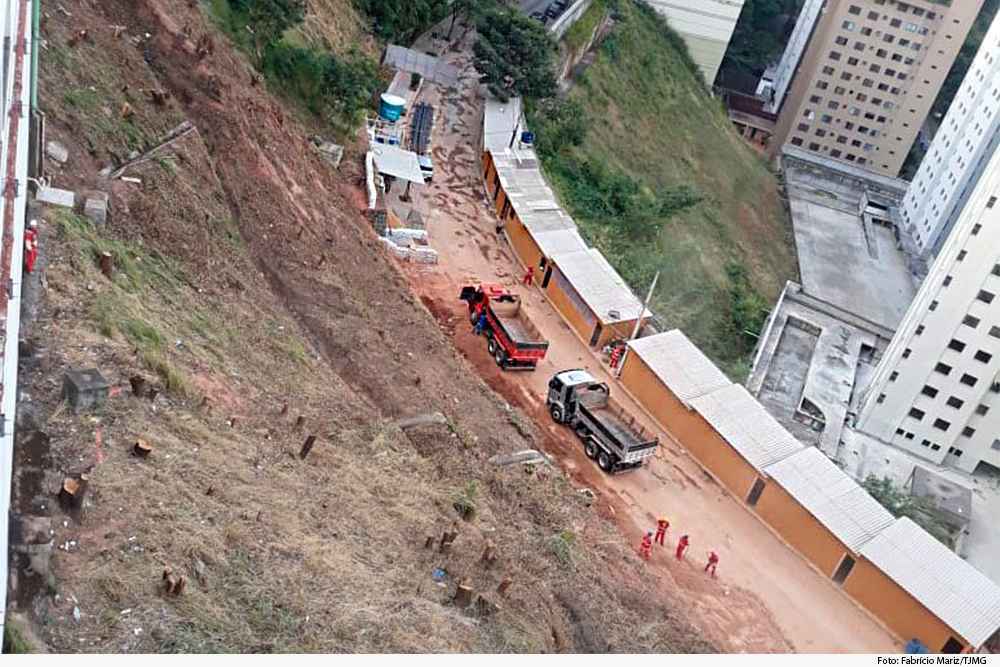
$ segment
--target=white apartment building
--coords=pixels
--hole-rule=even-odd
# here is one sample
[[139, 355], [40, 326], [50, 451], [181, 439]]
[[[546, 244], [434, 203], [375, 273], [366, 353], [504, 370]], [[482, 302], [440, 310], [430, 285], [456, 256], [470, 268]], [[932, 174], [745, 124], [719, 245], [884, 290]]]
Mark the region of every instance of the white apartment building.
[[982, 463], [1000, 468], [1000, 256], [1000, 153], [994, 150], [959, 214], [954, 226], [878, 366], [863, 397], [857, 427], [929, 461], [972, 472]]
[[903, 226], [914, 240], [922, 257], [930, 259], [939, 251], [950, 230], [1000, 141], [1000, 27], [1000, 14], [993, 21], [973, 62], [907, 192], [900, 211]]
[[692, 58], [703, 74], [707, 85], [712, 86], [727, 49], [745, 0], [648, 0], [649, 4], [667, 19], [670, 26], [684, 39]]

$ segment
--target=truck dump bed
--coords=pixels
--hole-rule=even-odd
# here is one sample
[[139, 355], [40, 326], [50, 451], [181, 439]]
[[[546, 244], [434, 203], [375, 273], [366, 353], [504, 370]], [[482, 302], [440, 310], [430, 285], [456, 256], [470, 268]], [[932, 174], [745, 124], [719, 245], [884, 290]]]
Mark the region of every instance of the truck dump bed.
[[519, 301], [511, 302], [491, 301], [490, 307], [496, 319], [500, 324], [509, 338], [519, 347], [548, 344], [537, 329], [521, 312]]
[[639, 424], [620, 406], [604, 394], [588, 394], [580, 402], [579, 409], [596, 426], [601, 429], [607, 438], [623, 450], [626, 454], [646, 449], [655, 448], [658, 443], [654, 435], [646, 432], [644, 428]]

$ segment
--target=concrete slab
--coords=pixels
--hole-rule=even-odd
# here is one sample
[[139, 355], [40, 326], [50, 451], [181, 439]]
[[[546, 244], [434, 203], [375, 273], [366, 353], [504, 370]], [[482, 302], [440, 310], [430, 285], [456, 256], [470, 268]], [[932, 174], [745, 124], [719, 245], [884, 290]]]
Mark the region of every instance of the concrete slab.
[[70, 370], [65, 373], [63, 390], [64, 396], [75, 411], [100, 406], [105, 402], [109, 394], [110, 384], [97, 369], [86, 369], [84, 370]]
[[891, 230], [877, 225], [865, 226], [859, 210], [861, 194], [842, 184], [819, 181], [813, 176], [806, 177], [793, 171], [786, 172], [788, 194], [804, 292], [886, 328], [895, 329], [905, 313], [916, 291], [905, 254], [898, 250]]
[[56, 141], [49, 141], [46, 145], [46, 155], [57, 163], [64, 164], [68, 161], [69, 155], [68, 149], [62, 144]]
[[41, 187], [37, 189], [36, 197], [37, 201], [45, 204], [69, 208], [73, 208], [75, 204], [75, 192], [57, 188], [45, 187]]

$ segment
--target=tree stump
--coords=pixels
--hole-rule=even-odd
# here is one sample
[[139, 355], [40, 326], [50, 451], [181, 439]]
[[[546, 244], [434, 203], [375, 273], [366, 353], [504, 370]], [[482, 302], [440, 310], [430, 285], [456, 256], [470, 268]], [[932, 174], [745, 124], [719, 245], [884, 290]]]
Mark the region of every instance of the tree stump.
[[304, 416], [298, 416], [294, 425], [294, 430], [299, 431], [304, 425], [305, 420]]
[[139, 438], [133, 445], [132, 450], [132, 454], [140, 458], [147, 458], [154, 448], [145, 439]]
[[431, 549], [433, 546], [435, 541], [435, 537], [432, 535], [428, 536], [427, 536], [425, 541], [424, 548], [427, 549]]
[[178, 596], [182, 594], [186, 586], [186, 578], [182, 575], [174, 574], [172, 568], [168, 566], [164, 569], [162, 577], [164, 592], [169, 595]]
[[137, 375], [130, 377], [130, 383], [133, 395], [137, 396], [141, 396], [145, 393], [145, 389], [148, 383], [144, 377]]
[[59, 493], [59, 502], [67, 509], [79, 509], [82, 505], [82, 503], [87, 491], [89, 478], [86, 474], [82, 474], [76, 477], [65, 477]]
[[457, 539], [458, 533], [456, 529], [451, 531], [444, 531], [441, 538], [439, 546], [439, 550], [441, 553], [445, 553], [449, 552], [454, 542]]
[[114, 266], [112, 254], [108, 252], [102, 252], [99, 258], [99, 266], [102, 273], [109, 280], [113, 279]]
[[496, 547], [492, 542], [487, 542], [480, 560], [486, 567], [490, 567], [497, 560]]
[[509, 577], [504, 577], [500, 583], [497, 589], [498, 594], [502, 597], [506, 597], [508, 589], [509, 589], [513, 582]]
[[464, 581], [458, 584], [453, 600], [454, 604], [461, 609], [465, 609], [472, 603], [474, 592], [471, 585], [468, 581]]

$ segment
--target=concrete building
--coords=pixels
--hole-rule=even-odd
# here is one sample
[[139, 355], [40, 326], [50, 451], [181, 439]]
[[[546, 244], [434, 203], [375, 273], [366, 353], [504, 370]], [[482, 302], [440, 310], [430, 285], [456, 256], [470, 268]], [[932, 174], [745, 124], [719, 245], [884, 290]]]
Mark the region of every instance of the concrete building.
[[900, 212], [901, 220], [923, 258], [928, 259], [938, 252], [987, 163], [1000, 142], [1000, 31], [1000, 14], [994, 20], [949, 109], [904, 199]]
[[790, 84], [809, 43], [826, 0], [806, 0], [800, 10], [795, 26], [779, 62], [776, 67], [768, 69], [761, 81], [757, 93], [766, 100], [766, 110], [774, 114], [781, 108]]
[[940, 252], [884, 354], [862, 399], [857, 428], [924, 459], [971, 473], [982, 465], [1000, 469], [1000, 379], [1000, 252], [1000, 151], [994, 152]]
[[694, 61], [701, 71], [708, 86], [712, 86], [724, 57], [743, 6], [745, 0], [648, 0], [649, 4], [667, 19], [669, 24], [683, 38]]
[[931, 0], [828, 0], [820, 11], [781, 108], [771, 151], [777, 153], [786, 143], [820, 155], [888, 176], [897, 175], [959, 50], [984, 0], [968, 0], [947, 3]]

